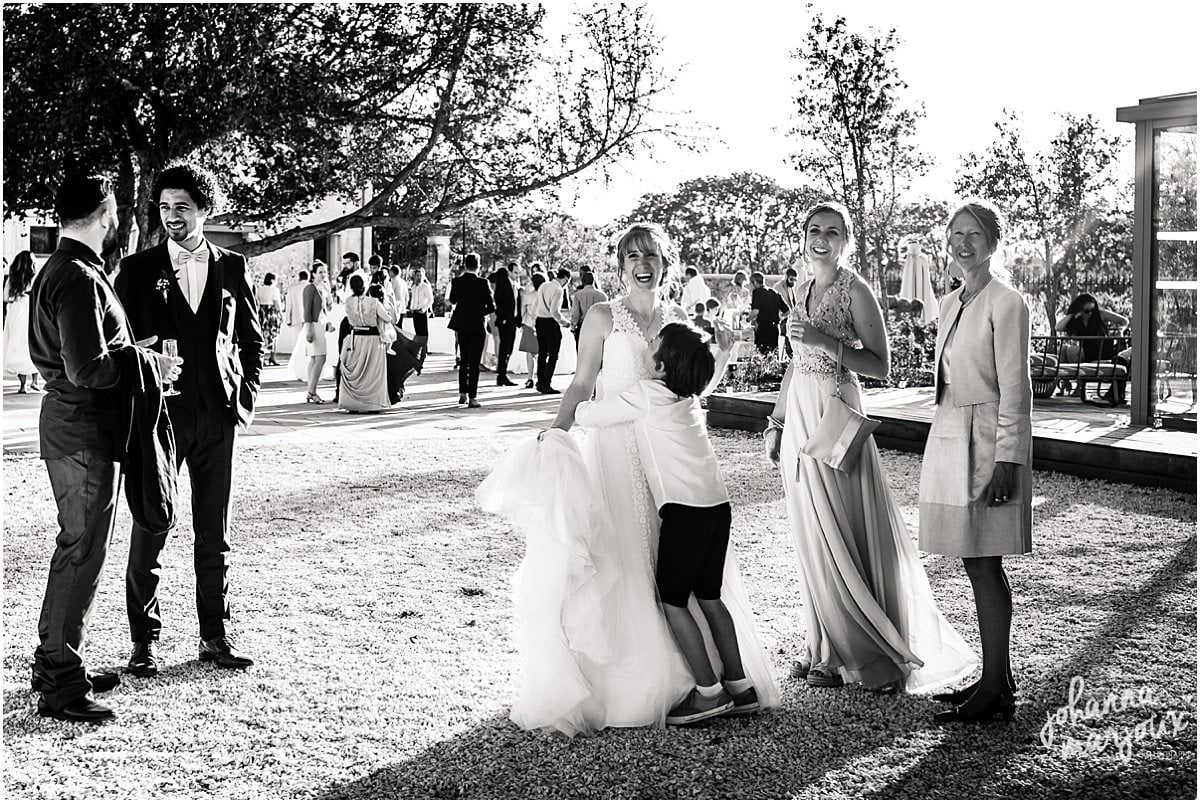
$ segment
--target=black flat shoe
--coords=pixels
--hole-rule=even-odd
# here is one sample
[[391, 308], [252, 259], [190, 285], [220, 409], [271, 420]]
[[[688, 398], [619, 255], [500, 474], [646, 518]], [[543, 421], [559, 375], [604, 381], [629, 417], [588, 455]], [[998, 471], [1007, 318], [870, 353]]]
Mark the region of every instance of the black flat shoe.
[[131, 654], [127, 667], [127, 672], [137, 677], [149, 677], [159, 674], [159, 659], [156, 641], [150, 640], [141, 642], [135, 642]]
[[527, 380], [524, 385], [525, 390], [526, 389], [532, 389], [534, 388], [534, 384], [533, 380]]
[[97, 722], [113, 718], [115, 714], [111, 709], [86, 695], [70, 702], [58, 709], [53, 709], [47, 704], [44, 696], [38, 697], [37, 712], [40, 716], [53, 718], [65, 721], [86, 722]]
[[967, 703], [936, 714], [934, 718], [937, 723], [975, 723], [989, 721], [998, 714], [1005, 722], [1012, 722], [1015, 710], [1015, 701], [1011, 695], [1005, 695], [994, 697], [982, 704], [971, 704], [980, 695], [973, 695]]
[[[934, 694], [930, 697], [935, 701], [948, 703], [955, 706], [961, 705], [967, 701], [975, 692], [980, 682], [977, 680], [962, 689]], [[1010, 693], [1014, 695], [1017, 690], [1015, 685], [1010, 685]]]
[[253, 660], [244, 655], [237, 653], [231, 641], [223, 636], [218, 638], [207, 640], [201, 640], [199, 644], [199, 661], [204, 662], [213, 662], [224, 668], [233, 669], [243, 669], [253, 665]]

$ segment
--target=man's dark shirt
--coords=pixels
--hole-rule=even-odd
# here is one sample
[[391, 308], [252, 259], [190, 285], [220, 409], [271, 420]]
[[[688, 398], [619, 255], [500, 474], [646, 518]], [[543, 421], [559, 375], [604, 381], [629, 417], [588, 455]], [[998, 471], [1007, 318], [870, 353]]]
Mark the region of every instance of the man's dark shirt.
[[31, 358], [45, 382], [46, 395], [42, 402], [39, 426], [41, 458], [48, 459], [63, 457], [87, 449], [98, 450], [111, 459], [116, 457], [114, 434], [117, 427], [117, 407], [108, 391], [120, 381], [120, 371], [113, 351], [133, 343], [125, 312], [104, 272], [102, 260], [86, 245], [68, 237], [61, 237], [56, 250], [34, 280], [31, 292], [29, 340]]
[[759, 287], [752, 290], [750, 309], [758, 310], [756, 321], [756, 326], [777, 325], [782, 314], [788, 312], [788, 307], [780, 295], [772, 289], [765, 287]]

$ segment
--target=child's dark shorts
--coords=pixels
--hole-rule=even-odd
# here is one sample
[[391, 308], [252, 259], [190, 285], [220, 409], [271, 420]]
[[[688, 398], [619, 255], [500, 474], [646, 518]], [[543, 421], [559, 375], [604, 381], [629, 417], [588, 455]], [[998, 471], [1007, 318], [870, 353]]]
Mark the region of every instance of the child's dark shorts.
[[693, 507], [671, 503], [663, 505], [659, 512], [661, 521], [656, 578], [660, 598], [664, 603], [685, 608], [692, 593], [700, 600], [715, 600], [720, 598], [723, 572], [731, 525], [731, 505], [727, 502], [713, 507]]

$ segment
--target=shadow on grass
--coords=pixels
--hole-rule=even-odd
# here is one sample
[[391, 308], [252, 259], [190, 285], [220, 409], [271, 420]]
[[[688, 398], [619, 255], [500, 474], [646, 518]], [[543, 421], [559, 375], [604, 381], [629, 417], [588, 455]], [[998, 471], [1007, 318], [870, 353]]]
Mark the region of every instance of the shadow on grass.
[[[568, 738], [558, 733], [525, 732], [499, 714], [450, 740], [440, 742], [412, 758], [346, 784], [319, 790], [316, 797], [336, 799], [426, 798], [456, 799], [481, 798], [513, 799], [530, 798], [602, 799], [655, 798], [786, 798], [838, 766], [862, 760], [862, 756], [890, 744], [901, 720], [909, 718], [868, 692], [844, 690], [814, 692], [822, 698], [815, 705], [769, 712], [743, 720], [724, 719], [685, 729], [611, 729], [591, 737]], [[853, 739], [833, 738], [833, 721], [842, 716], [852, 719], [860, 729]]]
[[[1191, 761], [1173, 765], [1130, 768], [1111, 778], [1097, 778], [1084, 772], [1057, 774], [1047, 785], [1030, 789], [1031, 777], [1009, 777], [1006, 766], [1014, 756], [1031, 748], [1044, 751], [1039, 737], [1047, 716], [1063, 704], [1073, 676], [1084, 676], [1110, 659], [1169, 593], [1190, 582], [1189, 575], [1195, 572], [1197, 543], [1194, 535], [1183, 540], [1172, 558], [1159, 567], [1142, 585], [1111, 600], [1111, 612], [1103, 626], [1052, 672], [1042, 678], [1033, 688], [1022, 688], [1018, 696], [1018, 716], [1012, 725], [955, 725], [951, 735], [924, 755], [921, 760], [878, 792], [880, 798], [910, 798], [926, 796], [944, 777], [947, 765], [956, 767], [952, 793], [968, 797], [1046, 797], [1069, 799], [1095, 797], [1195, 799], [1196, 783], [1194, 724], [1190, 736]], [[985, 760], [980, 761], [978, 736], [982, 732], [998, 737], [988, 740]], [[1129, 687], [1136, 687], [1143, 678], [1130, 678]]]

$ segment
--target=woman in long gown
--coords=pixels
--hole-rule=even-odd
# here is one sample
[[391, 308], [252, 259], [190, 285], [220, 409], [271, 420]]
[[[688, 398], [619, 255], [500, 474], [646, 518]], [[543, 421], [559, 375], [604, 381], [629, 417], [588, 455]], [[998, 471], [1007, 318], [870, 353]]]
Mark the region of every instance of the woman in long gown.
[[18, 393], [25, 394], [27, 379], [33, 391], [39, 390], [37, 372], [30, 355], [28, 338], [30, 289], [35, 273], [35, 265], [30, 251], [22, 251], [14, 259], [5, 283], [4, 292], [5, 315], [4, 320], [4, 342], [3, 363], [5, 373], [17, 376], [19, 381]]
[[901, 272], [900, 298], [922, 301], [922, 320], [926, 323], [936, 320], [938, 316], [938, 299], [934, 293], [931, 275], [931, 260], [921, 252], [920, 243], [916, 238], [911, 238], [905, 243], [906, 251]]
[[[838, 383], [847, 406], [863, 411], [856, 373], [885, 378], [889, 369], [889, 353], [881, 311], [867, 283], [841, 262], [853, 238], [849, 214], [840, 203], [822, 203], [812, 209], [804, 220], [805, 251], [814, 275], [799, 288], [789, 327], [796, 353], [787, 370], [766, 436], [767, 452], [779, 466], [803, 582], [800, 586], [808, 652], [793, 671], [813, 686], [831, 687], [854, 681], [876, 691], [925, 691], [963, 677], [977, 665], [976, 656], [938, 610], [914, 546], [889, 491], [873, 438], [868, 438], [852, 471], [842, 472], [804, 454], [802, 448], [817, 427]], [[842, 375], [835, 377], [835, 356], [842, 352]]]
[[340, 383], [338, 405], [343, 409], [354, 412], [375, 412], [389, 408], [391, 404], [388, 396], [385, 347], [380, 338], [379, 328], [389, 322], [387, 311], [381, 302], [365, 293], [365, 283], [362, 276], [350, 276], [351, 295], [346, 299], [346, 314], [351, 330], [344, 341], [340, 355]]
[[[584, 438], [579, 466], [572, 459], [573, 442], [565, 433], [573, 427], [576, 407], [595, 393], [598, 400], [623, 391], [648, 376], [648, 346], [665, 323], [688, 320], [682, 309], [664, 302], [661, 291], [665, 272], [677, 262], [668, 239], [658, 226], [634, 226], [618, 243], [618, 260], [627, 295], [591, 307], [580, 331], [578, 369], [543, 444], [521, 446], [483, 483], [477, 496], [485, 509], [503, 513], [540, 508], [547, 511], [539, 528], [527, 528], [527, 553], [513, 589], [526, 672], [510, 717], [524, 729], [556, 729], [572, 735], [613, 726], [664, 726], [668, 710], [692, 690], [694, 681], [670, 633], [658, 601], [655, 579], [659, 517], [653, 506], [632, 424], [589, 430]], [[722, 598], [733, 616], [746, 675], [752, 680], [763, 709], [778, 705], [779, 693], [755, 630], [732, 546], [723, 575]], [[714, 667], [721, 666], [709, 633], [705, 634]]]

